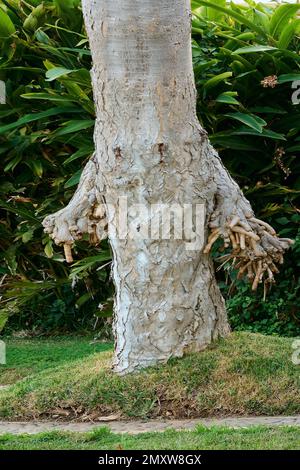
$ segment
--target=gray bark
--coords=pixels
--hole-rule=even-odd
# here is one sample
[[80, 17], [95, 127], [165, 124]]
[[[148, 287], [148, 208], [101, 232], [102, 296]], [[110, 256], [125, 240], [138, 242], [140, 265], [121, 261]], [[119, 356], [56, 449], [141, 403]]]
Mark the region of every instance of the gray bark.
[[[252, 251], [259, 235], [247, 236], [235, 230], [245, 227], [251, 232], [261, 226], [252, 220], [254, 216], [250, 205], [222, 165], [197, 118], [195, 109], [196, 97], [192, 65], [190, 27], [190, 0], [83, 0], [83, 10], [93, 58], [92, 78], [96, 108], [95, 142], [97, 166], [89, 166], [74, 197], [76, 201], [89, 201], [93, 191], [93, 203], [84, 203], [84, 218], [93, 220], [94, 202], [104, 202], [105, 211], [100, 210], [102, 227], [97, 236], [102, 239], [104, 226], [108, 225], [108, 233], [113, 253], [113, 277], [116, 289], [114, 316], [115, 349], [114, 370], [119, 373], [125, 373], [179, 356], [187, 352], [203, 350], [212, 341], [230, 333], [224, 303], [215, 279], [213, 265], [208, 252], [212, 244], [220, 235], [228, 245], [234, 232], [234, 244], [242, 250], [245, 241], [253, 242]], [[116, 219], [115, 202], [126, 196], [129, 205], [142, 204], [149, 209], [149, 219], [154, 216], [150, 209], [156, 204], [165, 203], [181, 206], [203, 204], [206, 210], [205, 239], [210, 225], [213, 231], [205, 250], [186, 250], [186, 243], [191, 241], [189, 232], [183, 240], [168, 240], [139, 237], [141, 222], [140, 214], [129, 213], [129, 222], [136, 230], [136, 236], [120, 238], [115, 233]], [[83, 222], [76, 232], [82, 213], [72, 202], [68, 207], [46, 220], [45, 225], [57, 242], [70, 244], [82, 234]], [[66, 236], [60, 230], [62, 213]]]

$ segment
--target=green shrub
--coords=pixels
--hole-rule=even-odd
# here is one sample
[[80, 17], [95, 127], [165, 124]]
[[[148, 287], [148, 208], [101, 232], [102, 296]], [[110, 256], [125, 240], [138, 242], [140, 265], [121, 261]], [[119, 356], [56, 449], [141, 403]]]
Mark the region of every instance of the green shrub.
[[[91, 60], [84, 32], [79, 0], [38, 2], [32, 0], [27, 3], [16, 1], [0, 2], [0, 10], [10, 28], [1, 44], [0, 78], [6, 82], [7, 92], [7, 104], [0, 107], [0, 152], [1, 156], [0, 201], [1, 212], [0, 225], [0, 267], [4, 291], [2, 302], [2, 327], [9, 314], [18, 313], [11, 321], [11, 327], [35, 327], [44, 330], [91, 327], [100, 315], [104, 317], [111, 314], [111, 308], [99, 311], [98, 304], [103, 303], [112, 295], [112, 288], [109, 278], [109, 267], [96, 271], [98, 267], [110, 261], [109, 247], [105, 244], [99, 249], [90, 248], [86, 240], [77, 245], [77, 263], [71, 270], [64, 262], [62, 253], [43, 232], [40, 222], [44, 217], [64, 206], [70, 198], [79, 179], [82, 167], [93, 151], [94, 106], [89, 72]], [[102, 321], [96, 323], [101, 327]]]
[[193, 22], [193, 46], [194, 66], [198, 95], [198, 115], [228, 169], [238, 182], [254, 208], [257, 215], [272, 224], [281, 236], [295, 238], [297, 242], [285, 258], [285, 263], [265, 301], [262, 286], [257, 293], [251, 292], [251, 287], [236, 279], [236, 273], [226, 266], [225, 275], [219, 274], [221, 288], [227, 300], [229, 315], [233, 329], [245, 329], [272, 334], [299, 335], [300, 311], [297, 300], [300, 288], [299, 268], [300, 264], [300, 213], [299, 209], [300, 179], [299, 153], [300, 149], [300, 106], [292, 104], [293, 82], [300, 79], [299, 35], [300, 21], [296, 16], [300, 7], [296, 5], [284, 5], [273, 9], [251, 1], [247, 7], [231, 4], [230, 8], [225, 6], [225, 1], [209, 2], [200, 0], [192, 2], [195, 8]]
[[[0, 0], [0, 11], [3, 19], [0, 30], [0, 78], [7, 84], [7, 104], [0, 107], [0, 147], [2, 175], [0, 179], [0, 273], [5, 291], [1, 302], [0, 329], [12, 313], [19, 313], [9, 321], [12, 328], [35, 327], [44, 330], [90, 327], [99, 317], [110, 316], [112, 288], [109, 278], [110, 247], [90, 248], [87, 240], [76, 244], [77, 263], [71, 268], [64, 263], [62, 253], [42, 231], [41, 222], [44, 216], [64, 206], [70, 198], [79, 179], [82, 167], [93, 151], [93, 134], [94, 109], [89, 71], [91, 59], [78, 0], [38, 1]], [[227, 299], [230, 318], [234, 328], [291, 335], [299, 332], [299, 308], [297, 302], [299, 287], [299, 217], [300, 165], [298, 155], [300, 148], [300, 107], [292, 104], [292, 82], [300, 77], [300, 65], [297, 9], [296, 5], [285, 5], [274, 9], [249, 1], [249, 6], [225, 6], [225, 0], [210, 2], [193, 0], [193, 55], [198, 98], [198, 115], [229, 170], [238, 181], [259, 216], [273, 224], [282, 236], [297, 238], [297, 243], [288, 255], [277, 281], [265, 302], [261, 291], [255, 294], [241, 281], [235, 280], [235, 273], [227, 266], [224, 274], [218, 274], [223, 293]], [[102, 312], [98, 310], [99, 301], [104, 305]]]

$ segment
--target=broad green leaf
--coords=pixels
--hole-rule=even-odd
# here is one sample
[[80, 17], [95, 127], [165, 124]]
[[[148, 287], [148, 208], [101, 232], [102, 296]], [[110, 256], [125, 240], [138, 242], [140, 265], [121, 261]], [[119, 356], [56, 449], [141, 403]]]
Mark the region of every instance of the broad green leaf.
[[74, 161], [79, 158], [83, 157], [83, 156], [85, 157], [92, 154], [94, 150], [94, 147], [92, 146], [88, 146], [79, 149], [66, 160], [65, 160], [63, 164], [66, 165]]
[[238, 61], [239, 60], [234, 60], [230, 65], [230, 67], [233, 71], [236, 77], [242, 76], [244, 73], [248, 73], [249, 72], [245, 72], [245, 67], [242, 62]]
[[52, 41], [49, 37], [42, 29], [38, 29], [35, 33], [35, 38], [36, 36], [37, 41], [41, 42], [41, 43], [50, 45], [52, 42]]
[[92, 56], [91, 55], [91, 51], [87, 49], [76, 48], [62, 47], [60, 49], [61, 51], [72, 52], [76, 52], [82, 55]]
[[278, 49], [287, 49], [295, 36], [300, 30], [300, 19], [296, 19], [291, 22], [291, 23], [286, 25], [280, 34], [277, 44]]
[[284, 74], [279, 76], [278, 79], [278, 83], [282, 84], [285, 83], [289, 82], [298, 81], [300, 80], [300, 73], [294, 73], [292, 74]]
[[269, 33], [270, 25], [270, 17], [265, 12], [261, 11], [257, 8], [256, 8], [253, 10], [254, 22], [257, 24], [268, 34]]
[[65, 76], [71, 73], [76, 72], [76, 70], [71, 70], [61, 67], [56, 67], [52, 68], [46, 72], [46, 81], [52, 82], [51, 81], [55, 80], [60, 77]]
[[288, 23], [291, 18], [293, 18], [300, 9], [300, 5], [290, 4], [284, 4], [277, 7], [272, 16], [270, 23], [270, 34], [275, 38], [277, 38], [280, 32]]
[[226, 96], [231, 96], [235, 97], [238, 96], [238, 92], [236, 91], [228, 91], [221, 93]]
[[80, 273], [98, 265], [98, 264], [102, 262], [111, 261], [111, 253], [107, 250], [100, 252], [99, 255], [83, 258], [85, 259], [75, 262], [72, 266], [72, 270], [70, 276], [71, 279], [75, 277]]
[[80, 307], [92, 299], [93, 299], [91, 292], [86, 292], [86, 293], [80, 296], [76, 301], [77, 308], [78, 307]]
[[76, 132], [87, 129], [94, 126], [95, 123], [94, 120], [73, 120], [67, 122], [59, 129], [52, 134], [52, 137], [55, 137], [64, 135]]
[[34, 231], [32, 230], [30, 230], [28, 231], [24, 233], [23, 232], [22, 238], [22, 242], [25, 244], [29, 242], [29, 241], [33, 239], [34, 233]]
[[39, 160], [31, 160], [27, 162], [27, 165], [33, 170], [34, 174], [40, 178], [43, 176], [43, 166], [41, 161]]
[[239, 105], [239, 103], [234, 97], [229, 95], [225, 93], [222, 93], [217, 97], [215, 101], [220, 103], [229, 104], [235, 104]]
[[[238, 46], [236, 45], [241, 45], [246, 44], [247, 41], [250, 41], [255, 39], [256, 38], [256, 34], [251, 32], [246, 32], [233, 37], [232, 35], [228, 36], [229, 38], [224, 47], [227, 49], [231, 50]], [[221, 36], [224, 37], [224, 35]]]
[[82, 173], [82, 169], [80, 169], [66, 182], [64, 186], [66, 189], [76, 185], [78, 184]]
[[204, 85], [205, 89], [207, 90], [218, 85], [221, 81], [222, 82], [233, 75], [232, 72], [224, 72], [224, 73], [216, 75], [205, 82]]
[[88, 44], [89, 40], [86, 38], [82, 39], [76, 44], [75, 52], [76, 51], [80, 49], [76, 49], [83, 45]]
[[266, 121], [265, 121], [257, 116], [239, 112], [235, 112], [237, 113], [228, 113], [224, 116], [229, 117], [235, 120], [239, 121], [253, 129], [261, 133], [263, 129], [264, 128], [262, 127], [267, 125]]
[[[207, 20], [213, 21], [217, 21], [221, 19], [224, 15], [223, 12], [220, 11], [214, 8], [208, 7], [203, 7], [202, 13], [204, 17], [209, 19]], [[226, 5], [226, 0], [214, 0], [214, 5], [216, 6], [225, 7]]]
[[248, 46], [240, 48], [232, 52], [232, 55], [240, 54], [238, 55], [247, 54], [261, 52], [270, 51], [274, 51], [278, 48], [265, 45], [257, 45], [255, 46]]
[[0, 39], [3, 38], [7, 38], [14, 34], [16, 30], [14, 25], [12, 21], [8, 15], [0, 8]]
[[82, 22], [82, 15], [79, 15], [78, 8], [77, 8], [80, 3], [80, 0], [53, 0], [54, 3], [58, 12], [59, 16], [63, 21], [63, 23], [71, 27], [75, 30], [81, 30]]
[[56, 94], [44, 93], [27, 93], [20, 96], [25, 99], [45, 100], [49, 101], [62, 102], [71, 103], [77, 100], [74, 99], [76, 98], [72, 99], [69, 97], [64, 96]]
[[251, 151], [261, 152], [262, 150], [258, 147], [252, 144], [251, 144], [244, 142], [242, 138], [235, 137], [231, 135], [228, 135], [220, 133], [221, 134], [214, 134], [210, 136], [210, 139], [213, 144], [219, 148], [227, 148], [235, 150]]
[[54, 3], [62, 9], [62, 10], [67, 11], [76, 7], [80, 4], [80, 0], [54, 0]]
[[276, 222], [282, 225], [286, 225], [290, 223], [289, 219], [285, 218], [287, 217], [282, 217], [277, 219], [276, 218]]
[[53, 254], [53, 244], [52, 240], [49, 240], [46, 245], [45, 244], [44, 251], [45, 253], [48, 258], [52, 258]]
[[194, 26], [192, 26], [192, 34], [197, 34], [197, 33], [202, 35], [203, 34], [203, 30], [198, 28]]
[[15, 122], [13, 123], [2, 126], [0, 126], [0, 135], [24, 125], [38, 120], [41, 120], [47, 117], [59, 116], [62, 113], [77, 113], [81, 111], [78, 107], [58, 107], [54, 108], [51, 108], [45, 111], [37, 113], [28, 114], [24, 116]]
[[268, 129], [264, 129], [264, 128], [260, 131], [246, 127], [241, 127], [239, 128], [231, 131], [232, 136], [233, 135], [249, 135], [277, 140], [285, 141], [286, 139], [285, 135], [283, 134], [278, 133]]

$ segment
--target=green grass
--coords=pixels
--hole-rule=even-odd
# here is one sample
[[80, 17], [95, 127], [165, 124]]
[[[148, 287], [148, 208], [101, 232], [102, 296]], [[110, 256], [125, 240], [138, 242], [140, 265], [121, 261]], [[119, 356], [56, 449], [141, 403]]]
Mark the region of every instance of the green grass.
[[6, 366], [0, 366], [0, 385], [12, 384], [18, 380], [41, 371], [45, 369], [57, 367], [72, 361], [85, 358], [94, 353], [111, 350], [112, 345], [108, 343], [92, 343], [92, 338], [82, 337], [69, 337], [62, 337], [46, 339], [7, 339], [7, 362]]
[[155, 367], [124, 377], [115, 376], [110, 370], [112, 345], [91, 345], [87, 339], [79, 338], [56, 340], [38, 340], [8, 341], [7, 347], [8, 357], [8, 365], [0, 367], [0, 383], [10, 383], [19, 377], [24, 377], [8, 389], [0, 391], [0, 418], [5, 419], [15, 419], [48, 418], [60, 416], [64, 418], [88, 416], [95, 420], [100, 416], [118, 413], [122, 417], [146, 418], [159, 416], [171, 418], [215, 416], [220, 415], [262, 415], [293, 414], [300, 413], [300, 400], [299, 385], [300, 367], [293, 364], [291, 360], [292, 351], [292, 339], [274, 337], [248, 333], [235, 333], [225, 340], [220, 340], [202, 353], [188, 355], [182, 359], [170, 360], [168, 364]]
[[117, 449], [132, 450], [208, 450], [214, 449], [219, 450], [250, 450], [254, 449], [267, 450], [300, 450], [300, 427], [256, 427], [245, 429], [231, 429], [216, 426], [212, 428], [199, 427], [192, 431], [180, 431], [168, 430], [161, 433], [144, 433], [133, 436], [126, 434], [114, 434], [106, 428], [100, 428], [90, 433], [74, 433], [53, 431], [36, 435], [7, 435], [0, 436], [0, 450], [70, 450], [74, 449], [81, 450], [113, 450]]

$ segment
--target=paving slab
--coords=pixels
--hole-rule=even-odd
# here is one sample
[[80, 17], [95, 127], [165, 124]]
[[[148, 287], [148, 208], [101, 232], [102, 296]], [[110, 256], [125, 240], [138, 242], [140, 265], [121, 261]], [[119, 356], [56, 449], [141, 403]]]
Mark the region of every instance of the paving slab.
[[259, 425], [270, 426], [300, 426], [300, 415], [296, 416], [252, 417], [236, 417], [214, 418], [192, 419], [175, 420], [123, 421], [106, 421], [105, 417], [93, 422], [80, 422], [44, 421], [12, 422], [0, 421], [0, 434], [10, 433], [13, 434], [35, 434], [57, 430], [61, 431], [82, 432], [91, 431], [102, 426], [106, 426], [114, 432], [119, 433], [138, 434], [146, 432], [161, 432], [167, 429], [184, 430], [189, 430], [194, 429], [197, 425], [201, 425], [209, 427], [214, 426], [224, 426], [232, 428], [246, 428]]

